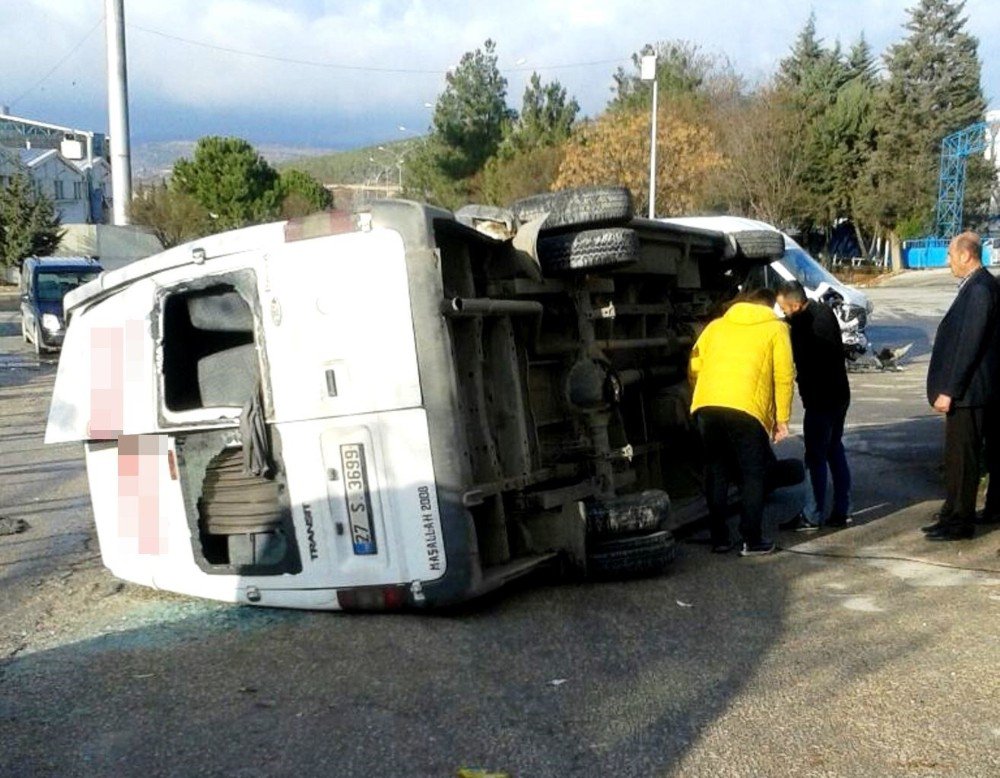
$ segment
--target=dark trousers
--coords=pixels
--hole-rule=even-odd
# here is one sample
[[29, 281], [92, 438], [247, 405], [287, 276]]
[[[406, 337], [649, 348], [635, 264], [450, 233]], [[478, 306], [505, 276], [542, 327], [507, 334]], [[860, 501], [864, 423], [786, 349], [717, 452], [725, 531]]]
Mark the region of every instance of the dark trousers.
[[955, 407], [946, 415], [945, 430], [945, 475], [946, 497], [940, 512], [941, 520], [956, 526], [971, 526], [975, 517], [976, 500], [983, 461], [984, 438], [990, 445], [991, 455], [996, 446], [995, 435], [986, 436], [988, 411], [981, 407]]
[[714, 546], [729, 543], [726, 519], [728, 504], [728, 491], [731, 479], [739, 482], [742, 501], [740, 531], [743, 541], [752, 544], [761, 542], [766, 475], [774, 459], [767, 434], [758, 420], [746, 413], [734, 409], [709, 407], [699, 409], [694, 416], [703, 442], [705, 462], [705, 492], [708, 505], [711, 535]]
[[846, 516], [849, 508], [849, 496], [851, 484], [851, 476], [842, 440], [844, 424], [848, 407], [846, 403], [837, 409], [806, 408], [803, 421], [803, 433], [805, 449], [805, 462], [809, 472], [814, 496], [819, 516], [825, 509], [828, 467], [832, 478], [834, 495], [832, 512], [834, 516]]
[[989, 478], [984, 509], [984, 513], [987, 518], [1000, 517], [1000, 406], [991, 406], [986, 409], [985, 451], [986, 465], [989, 474]]

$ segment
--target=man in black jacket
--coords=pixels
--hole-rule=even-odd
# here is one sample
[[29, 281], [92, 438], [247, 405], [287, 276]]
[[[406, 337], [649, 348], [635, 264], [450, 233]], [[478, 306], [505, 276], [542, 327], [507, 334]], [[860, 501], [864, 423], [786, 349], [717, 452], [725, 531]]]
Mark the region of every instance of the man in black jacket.
[[[800, 283], [793, 281], [780, 285], [777, 300], [791, 327], [791, 340], [799, 393], [804, 407], [803, 432], [806, 465], [809, 471], [819, 521], [826, 526], [843, 527], [851, 522], [848, 516], [851, 476], [842, 440], [844, 424], [850, 401], [850, 392], [839, 324], [833, 311], [822, 302], [810, 301]], [[800, 515], [780, 528], [801, 531], [814, 530], [818, 526], [807, 517]], [[826, 521], [822, 520], [825, 504], [828, 466], [833, 482], [833, 506], [831, 515]]]
[[[988, 439], [992, 454], [997, 440], [987, 426], [996, 423], [995, 394], [999, 388], [997, 371], [1000, 366], [1000, 338], [996, 332], [1000, 313], [1000, 285], [982, 265], [980, 238], [975, 233], [967, 232], [953, 238], [948, 250], [948, 262], [953, 275], [960, 279], [958, 294], [939, 325], [934, 342], [927, 377], [927, 399], [935, 410], [946, 415], [945, 430], [945, 467], [946, 497], [935, 523], [923, 529], [929, 540], [948, 541], [970, 538], [974, 535], [975, 506], [981, 470], [981, 456], [984, 439]], [[996, 477], [1000, 475], [994, 467], [989, 467]]]

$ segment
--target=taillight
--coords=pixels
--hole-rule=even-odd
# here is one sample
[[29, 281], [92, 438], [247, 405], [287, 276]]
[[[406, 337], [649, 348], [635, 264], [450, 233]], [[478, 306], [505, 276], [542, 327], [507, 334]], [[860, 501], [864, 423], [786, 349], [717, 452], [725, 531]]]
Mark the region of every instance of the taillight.
[[369, 611], [402, 609], [406, 604], [406, 593], [407, 587], [403, 585], [394, 585], [390, 586], [359, 587], [337, 591], [337, 598], [340, 608], [346, 611]]

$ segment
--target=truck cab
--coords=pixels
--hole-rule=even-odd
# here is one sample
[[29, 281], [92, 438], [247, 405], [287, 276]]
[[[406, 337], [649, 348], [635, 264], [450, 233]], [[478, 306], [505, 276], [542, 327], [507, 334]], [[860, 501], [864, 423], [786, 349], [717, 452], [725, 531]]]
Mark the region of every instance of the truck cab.
[[540, 216], [527, 212], [505, 233], [430, 206], [402, 200], [376, 202], [365, 215], [329, 213], [210, 236], [104, 274], [67, 295], [68, 328], [46, 432], [46, 442], [82, 441], [103, 561], [120, 578], [166, 590], [239, 603], [330, 610], [437, 606], [466, 600], [543, 567], [576, 576], [660, 573], [673, 557], [672, 529], [701, 511], [697, 446], [688, 418], [687, 362], [692, 342], [754, 266], [782, 252], [780, 242], [747, 241], [632, 217], [629, 201], [607, 211], [605, 191], [551, 196]]

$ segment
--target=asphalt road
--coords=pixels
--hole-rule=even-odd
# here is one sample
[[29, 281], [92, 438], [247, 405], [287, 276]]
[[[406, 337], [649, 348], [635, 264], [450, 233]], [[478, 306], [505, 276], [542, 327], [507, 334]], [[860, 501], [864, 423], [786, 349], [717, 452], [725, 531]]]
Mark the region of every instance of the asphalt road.
[[446, 614], [352, 616], [238, 608], [163, 594], [116, 582], [99, 566], [80, 452], [77, 446], [42, 447], [41, 438], [54, 365], [38, 361], [22, 342], [9, 299], [0, 299], [0, 516], [25, 518], [29, 531], [0, 540], [0, 775], [455, 776], [457, 769], [478, 767], [517, 776], [993, 776], [1000, 774], [1000, 556], [1000, 531], [958, 544], [927, 544], [918, 533], [939, 498], [942, 425], [923, 399], [923, 380], [933, 329], [955, 290], [947, 275], [934, 271], [904, 276], [870, 291], [877, 307], [869, 335], [878, 346], [915, 343], [904, 372], [852, 374], [853, 403], [846, 438], [854, 471], [856, 527], [809, 537], [782, 535], [783, 552], [764, 558], [717, 557], [697, 542], [684, 544], [674, 569], [663, 578], [601, 585], [531, 583]]

